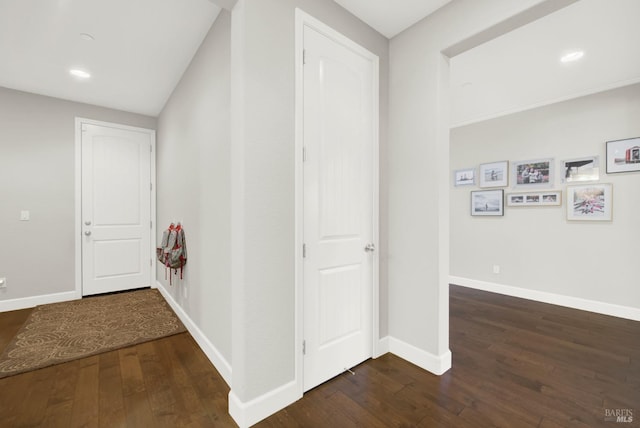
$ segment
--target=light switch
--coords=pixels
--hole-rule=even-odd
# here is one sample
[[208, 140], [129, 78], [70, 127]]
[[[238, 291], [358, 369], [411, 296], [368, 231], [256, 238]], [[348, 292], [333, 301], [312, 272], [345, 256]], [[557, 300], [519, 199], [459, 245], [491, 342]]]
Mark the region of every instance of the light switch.
[[30, 219], [30, 212], [27, 210], [22, 210], [20, 214], [20, 220], [23, 221], [29, 221]]

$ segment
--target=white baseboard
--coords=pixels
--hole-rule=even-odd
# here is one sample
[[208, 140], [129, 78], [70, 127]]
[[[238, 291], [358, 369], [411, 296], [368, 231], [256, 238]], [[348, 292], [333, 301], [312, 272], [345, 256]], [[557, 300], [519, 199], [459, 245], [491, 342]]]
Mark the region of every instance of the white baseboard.
[[[296, 382], [293, 381], [285, 385], [246, 403], [241, 402], [232, 390], [229, 394], [229, 413], [238, 425], [242, 428], [249, 427], [277, 412], [301, 398], [300, 389]], [[451, 355], [450, 350], [440, 356], [436, 356], [392, 337], [387, 336], [379, 340], [377, 347], [377, 357], [390, 352], [424, 369], [437, 375], [441, 375], [451, 367]]]
[[450, 276], [448, 281], [452, 284], [497, 293], [514, 297], [522, 298], [591, 312], [628, 319], [636, 321], [640, 321], [640, 309], [636, 308], [602, 302], [590, 300], [540, 291], [482, 281], [454, 276]]
[[260, 396], [246, 403], [241, 401], [232, 390], [229, 394], [229, 414], [241, 428], [247, 428], [257, 423], [298, 400], [302, 397], [299, 386], [295, 380], [274, 390]]
[[377, 350], [377, 355], [373, 357], [375, 358], [379, 358], [378, 357], [390, 352], [389, 337], [390, 336], [385, 336], [387, 337], [381, 338], [379, 340]]
[[70, 291], [68, 292], [64, 292], [44, 295], [21, 298], [0, 301], [0, 312], [3, 312], [31, 308], [40, 305], [75, 300], [82, 298], [81, 294], [75, 291]]
[[437, 356], [393, 337], [386, 337], [380, 340], [388, 343], [389, 352], [422, 368], [436, 375], [441, 375], [451, 368], [452, 360], [451, 352], [448, 349], [444, 354]]
[[228, 362], [216, 348], [182, 308], [174, 299], [172, 295], [168, 292], [160, 282], [156, 282], [156, 287], [167, 301], [177, 315], [183, 323], [196, 342], [229, 386], [231, 386], [232, 370], [231, 366]]

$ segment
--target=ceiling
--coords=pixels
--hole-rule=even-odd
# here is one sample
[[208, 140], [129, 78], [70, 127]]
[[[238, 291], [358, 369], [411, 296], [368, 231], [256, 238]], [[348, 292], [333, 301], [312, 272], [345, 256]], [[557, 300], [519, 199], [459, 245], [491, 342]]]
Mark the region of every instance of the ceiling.
[[388, 38], [392, 38], [398, 34], [451, 1], [452, 0], [338, 0], [334, 1]]
[[[221, 10], [211, 0], [0, 0], [0, 82], [0, 86], [65, 99], [154, 116], [158, 115]], [[636, 24], [640, 13], [640, 0], [617, 0], [613, 2], [598, 0], [581, 0], [550, 15], [451, 59], [452, 125], [457, 126], [640, 81], [640, 26]], [[388, 37], [392, 37], [452, 0], [333, 0]], [[581, 60], [571, 64], [559, 64], [558, 57], [569, 49], [582, 49], [586, 53]], [[68, 75], [72, 66], [92, 72], [92, 78], [83, 81]], [[84, 33], [92, 35], [93, 41], [80, 36]]]
[[[604, 1], [600, 0], [581, 0], [556, 12], [450, 59], [451, 109], [451, 126], [458, 126], [627, 85], [640, 82], [640, 0], [628, 0]], [[578, 62], [560, 63], [560, 56], [575, 50], [584, 50], [584, 55]]]
[[[207, 0], [0, 0], [0, 86], [65, 99], [154, 116], [158, 115], [221, 9]], [[69, 68], [79, 68], [91, 72], [91, 78], [82, 81], [69, 75]], [[82, 32], [94, 37], [91, 41], [81, 37]]]
[[[0, 86], [54, 97], [153, 116], [159, 114], [220, 11], [216, 3], [229, 6], [234, 1], [224, 0], [0, 0], [0, 76]], [[395, 35], [451, 0], [335, 0], [340, 4], [370, 24], [388, 37]], [[91, 78], [84, 80], [72, 77], [68, 72], [72, 67], [91, 72]], [[93, 40], [89, 39], [81, 34], [93, 35]]]

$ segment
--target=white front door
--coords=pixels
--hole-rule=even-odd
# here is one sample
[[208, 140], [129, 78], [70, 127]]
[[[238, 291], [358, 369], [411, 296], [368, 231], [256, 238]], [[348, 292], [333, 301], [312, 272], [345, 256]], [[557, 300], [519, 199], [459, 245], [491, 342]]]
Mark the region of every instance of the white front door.
[[82, 177], [81, 181], [82, 255], [82, 292], [83, 296], [151, 286], [151, 247], [151, 151], [154, 135], [151, 131], [81, 123], [81, 161]]
[[305, 55], [304, 76], [303, 134], [305, 159], [303, 165], [303, 214], [305, 254], [303, 263], [304, 325], [304, 391], [308, 390], [349, 369], [372, 356], [372, 314], [374, 266], [374, 150], [375, 145], [373, 61], [312, 28], [305, 26], [303, 35]]

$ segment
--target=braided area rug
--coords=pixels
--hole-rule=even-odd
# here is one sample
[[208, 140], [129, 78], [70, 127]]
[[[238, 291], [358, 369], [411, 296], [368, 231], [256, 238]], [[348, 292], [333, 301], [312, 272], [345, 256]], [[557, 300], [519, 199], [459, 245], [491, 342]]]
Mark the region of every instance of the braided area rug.
[[36, 306], [25, 323], [0, 356], [0, 378], [9, 376], [129, 346], [186, 331], [183, 325], [159, 292], [154, 288], [86, 298], [74, 301]]

